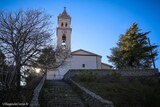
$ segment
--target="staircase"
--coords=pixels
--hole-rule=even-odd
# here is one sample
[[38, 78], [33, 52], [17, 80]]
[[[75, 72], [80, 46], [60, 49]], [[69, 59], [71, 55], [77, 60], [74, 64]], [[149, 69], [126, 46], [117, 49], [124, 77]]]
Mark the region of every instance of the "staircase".
[[53, 81], [48, 80], [46, 81], [45, 82], [45, 83], [40, 95], [39, 101], [40, 103], [40, 107], [87, 107], [84, 103], [80, 98], [73, 90], [68, 84], [61, 80], [51, 80]]

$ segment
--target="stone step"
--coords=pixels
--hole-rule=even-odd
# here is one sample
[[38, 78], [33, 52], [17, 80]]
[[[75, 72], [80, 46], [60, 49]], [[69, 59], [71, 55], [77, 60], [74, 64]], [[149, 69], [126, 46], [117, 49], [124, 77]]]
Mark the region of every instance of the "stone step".
[[84, 107], [84, 105], [83, 104], [75, 103], [64, 103], [58, 102], [60, 103], [50, 103], [46, 106], [51, 107]]
[[41, 106], [42, 107], [87, 107], [84, 103], [82, 99], [80, 99], [80, 98], [68, 84], [61, 80], [60, 81], [54, 80], [50, 81], [52, 80], [47, 80], [47, 82], [46, 80], [43, 88], [39, 99]]

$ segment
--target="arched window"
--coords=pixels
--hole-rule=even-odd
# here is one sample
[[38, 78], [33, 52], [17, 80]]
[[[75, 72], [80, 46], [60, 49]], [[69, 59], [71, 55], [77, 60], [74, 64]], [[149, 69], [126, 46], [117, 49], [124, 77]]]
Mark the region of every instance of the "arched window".
[[65, 23], [65, 27], [67, 27], [67, 23]]
[[64, 34], [62, 37], [62, 48], [65, 49], [66, 49], [66, 36]]
[[61, 27], [63, 27], [63, 21], [61, 24]]
[[62, 42], [65, 43], [66, 41], [66, 36], [64, 34], [62, 37]]

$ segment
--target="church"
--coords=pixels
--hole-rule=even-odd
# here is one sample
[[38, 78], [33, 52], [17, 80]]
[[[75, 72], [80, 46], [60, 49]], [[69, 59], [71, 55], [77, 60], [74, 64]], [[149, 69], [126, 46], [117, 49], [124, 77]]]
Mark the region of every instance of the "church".
[[[66, 64], [61, 66], [54, 71], [48, 71], [47, 74], [47, 80], [51, 80], [56, 79], [58, 80], [63, 78], [64, 74], [71, 69], [111, 69], [112, 67], [112, 66], [101, 62], [101, 60], [102, 56], [88, 51], [86, 50], [81, 49], [71, 52], [71, 57], [66, 60]], [[72, 30], [71, 25], [71, 18], [68, 14], [65, 7], [64, 6], [64, 10], [60, 15], [59, 13], [58, 20], [58, 26], [56, 30], [57, 40], [57, 47], [67, 48], [67, 49], [71, 50], [71, 34]]]

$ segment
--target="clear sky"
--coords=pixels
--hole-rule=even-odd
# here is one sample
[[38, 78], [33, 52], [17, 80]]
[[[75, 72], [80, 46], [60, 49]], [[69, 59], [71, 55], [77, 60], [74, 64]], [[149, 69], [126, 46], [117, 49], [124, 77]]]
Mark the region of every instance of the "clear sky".
[[[44, 9], [49, 14], [53, 16], [52, 18], [54, 25], [53, 31], [57, 26], [57, 17], [63, 10], [64, 6], [67, 7], [67, 12], [72, 18], [71, 26], [72, 28], [72, 51], [79, 49], [83, 49], [102, 55], [102, 61], [109, 64], [108, 60], [106, 56], [111, 54], [110, 48], [115, 47], [120, 35], [121, 34], [125, 33], [127, 29], [131, 26], [133, 22], [137, 22], [142, 32], [151, 31], [151, 32], [148, 36], [150, 39], [151, 43], [160, 46], [160, 0], [0, 0], [0, 9], [11, 11], [15, 11], [18, 9], [26, 9], [30, 8], [37, 9]], [[160, 59], [157, 59], [156, 65], [160, 70]], [[160, 52], [160, 47], [158, 47], [158, 52]]]

